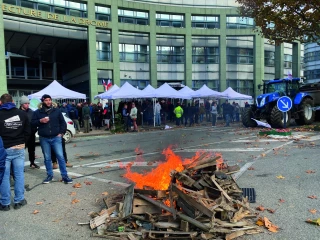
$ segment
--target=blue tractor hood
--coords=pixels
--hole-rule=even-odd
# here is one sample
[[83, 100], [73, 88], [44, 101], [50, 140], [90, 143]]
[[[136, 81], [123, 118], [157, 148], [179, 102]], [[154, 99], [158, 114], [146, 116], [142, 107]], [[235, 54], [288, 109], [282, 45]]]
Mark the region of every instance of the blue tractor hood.
[[277, 92], [273, 92], [275, 93], [268, 93], [259, 95], [256, 100], [257, 107], [260, 108], [264, 107], [265, 105], [271, 102], [278, 100], [280, 98], [280, 94]]

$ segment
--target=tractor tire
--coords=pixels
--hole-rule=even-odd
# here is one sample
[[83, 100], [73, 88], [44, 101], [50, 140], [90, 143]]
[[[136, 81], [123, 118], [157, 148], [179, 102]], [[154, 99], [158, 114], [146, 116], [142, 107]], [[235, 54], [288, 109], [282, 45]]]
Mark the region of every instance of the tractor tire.
[[309, 125], [313, 123], [315, 119], [315, 112], [311, 109], [314, 105], [313, 99], [307, 98], [303, 100], [299, 106], [298, 114], [299, 118], [295, 120], [298, 125]]
[[253, 120], [251, 118], [253, 117], [253, 113], [251, 108], [244, 108], [243, 112], [242, 113], [242, 122], [245, 127], [257, 127], [257, 123]]
[[[277, 106], [274, 106], [271, 112], [270, 119], [270, 124], [272, 128], [284, 128], [284, 123], [283, 112], [280, 111]], [[291, 112], [289, 111], [285, 113], [287, 114], [286, 118], [286, 127], [289, 127], [290, 125], [291, 116]]]

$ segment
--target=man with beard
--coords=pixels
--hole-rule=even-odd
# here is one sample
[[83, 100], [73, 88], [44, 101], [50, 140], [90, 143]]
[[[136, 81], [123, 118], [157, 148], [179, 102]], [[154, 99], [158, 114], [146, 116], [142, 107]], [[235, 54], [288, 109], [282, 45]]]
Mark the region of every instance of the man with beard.
[[52, 104], [52, 100], [50, 95], [46, 94], [41, 97], [42, 104], [41, 108], [40, 108], [34, 112], [31, 125], [38, 128], [38, 133], [40, 137], [40, 143], [44, 157], [44, 161], [46, 168], [47, 174], [47, 178], [43, 182], [44, 185], [52, 181], [53, 177], [53, 171], [51, 155], [51, 147], [55, 153], [58, 160], [60, 172], [62, 177], [62, 181], [67, 184], [72, 183], [72, 179], [69, 178], [67, 172], [66, 167], [66, 163], [63, 155], [62, 142], [62, 138], [66, 130], [66, 123], [63, 116], [61, 112], [58, 108], [54, 108]]

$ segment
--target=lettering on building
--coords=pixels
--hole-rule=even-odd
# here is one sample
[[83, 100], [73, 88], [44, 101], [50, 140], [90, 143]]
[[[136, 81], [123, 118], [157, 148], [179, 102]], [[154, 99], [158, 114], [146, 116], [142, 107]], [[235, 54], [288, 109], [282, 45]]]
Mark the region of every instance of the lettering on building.
[[5, 4], [2, 4], [2, 9], [3, 13], [18, 15], [23, 16], [40, 19], [54, 21], [64, 23], [75, 24], [79, 25], [94, 26], [105, 28], [109, 25], [106, 21], [92, 20], [86, 18], [82, 18], [52, 13], [41, 11], [36, 10], [28, 8], [25, 8], [17, 6]]

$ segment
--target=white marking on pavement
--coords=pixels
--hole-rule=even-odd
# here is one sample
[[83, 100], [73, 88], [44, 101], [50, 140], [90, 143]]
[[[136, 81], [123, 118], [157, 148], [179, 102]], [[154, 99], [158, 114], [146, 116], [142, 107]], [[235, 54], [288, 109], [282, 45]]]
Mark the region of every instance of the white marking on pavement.
[[[245, 171], [251, 166], [252, 166], [254, 162], [249, 162], [247, 168], [246, 166], [245, 168], [246, 164], [242, 167], [238, 173], [236, 173], [233, 175], [236, 180], [242, 176]], [[267, 154], [271, 152], [275, 149], [281, 148], [294, 142], [292, 141], [288, 142], [287, 142], [281, 145], [270, 149], [264, 152], [264, 154]], [[255, 161], [261, 158], [262, 156], [262, 154], [261, 154], [255, 158]]]
[[318, 136], [313, 136], [307, 139], [302, 139], [300, 140], [307, 141], [315, 141], [320, 139], [320, 135]]
[[[279, 140], [273, 139], [259, 139], [261, 140], [255, 141], [255, 143], [264, 142], [279, 142]], [[240, 143], [244, 143], [248, 142], [252, 143], [252, 140], [248, 139], [249, 140], [234, 140], [230, 142]]]
[[[82, 174], [72, 172], [68, 172], [69, 177], [70, 176], [81, 177], [88, 179], [96, 180], [102, 182], [108, 183], [116, 185], [120, 185], [126, 187], [128, 187], [130, 184], [125, 183], [121, 182], [119, 182], [111, 180], [99, 178], [91, 176], [87, 176]], [[54, 171], [57, 172], [57, 170]]]
[[94, 168], [100, 167], [98, 168], [105, 167], [127, 167], [129, 165], [136, 167], [143, 167], [150, 166], [148, 167], [155, 166], [160, 165], [158, 164], [162, 162], [147, 162], [143, 161], [145, 162], [125, 162], [109, 163], [105, 163], [96, 165], [88, 166], [89, 167], [96, 167]]
[[176, 152], [196, 152], [200, 151], [211, 152], [245, 152], [262, 151], [266, 149], [262, 148], [217, 148], [215, 149], [189, 149], [173, 150]]

